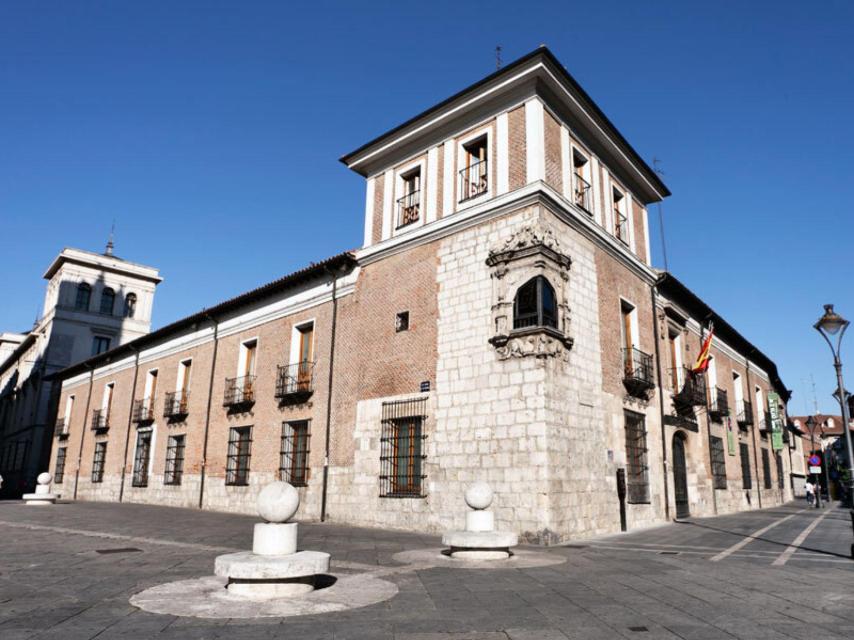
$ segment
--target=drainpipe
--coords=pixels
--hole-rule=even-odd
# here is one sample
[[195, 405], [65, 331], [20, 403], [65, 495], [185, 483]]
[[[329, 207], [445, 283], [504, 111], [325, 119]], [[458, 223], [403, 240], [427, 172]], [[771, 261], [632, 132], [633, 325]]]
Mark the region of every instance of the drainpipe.
[[[709, 452], [711, 488], [713, 500], [713, 505], [714, 515], [718, 514], [716, 491], [714, 484], [714, 466], [712, 454], [712, 441], [711, 420], [709, 412], [710, 404], [709, 400], [711, 392], [709, 388], [707, 375], [706, 377], [704, 373], [706, 392], [705, 390], [707, 433], [707, 444]], [[705, 331], [704, 327], [701, 325], [700, 345], [702, 349]]]
[[325, 435], [325, 447], [323, 465], [322, 498], [320, 520], [324, 522], [327, 516], [328, 474], [329, 468], [331, 428], [331, 420], [334, 360], [337, 323], [337, 274], [327, 266], [327, 271], [332, 277], [332, 316], [327, 396]]
[[94, 367], [90, 365], [90, 372], [89, 389], [87, 397], [86, 406], [84, 413], [84, 418], [83, 427], [81, 433], [77, 464], [77, 468], [75, 474], [75, 481], [73, 499], [77, 500], [80, 469], [82, 462], [82, 454], [85, 434], [87, 429], [87, 424], [89, 417], [90, 404], [93, 387]]
[[664, 420], [665, 413], [664, 394], [664, 389], [661, 371], [660, 339], [656, 314], [656, 288], [654, 284], [651, 288], [651, 305], [655, 347], [656, 367], [659, 401], [662, 456], [662, 462], [664, 485], [665, 519], [670, 521], [668, 468], [665, 427]]
[[216, 368], [216, 362], [218, 347], [218, 330], [219, 324], [211, 315], [206, 316], [214, 324], [214, 342], [208, 392], [207, 407], [205, 423], [203, 443], [202, 458], [200, 472], [200, 487], [198, 507], [201, 509], [203, 505], [203, 500], [205, 483], [207, 454], [209, 435], [209, 430], [212, 406], [212, 393]]
[[[762, 508], [761, 486], [759, 476], [758, 446], [756, 440], [756, 425], [752, 424], [751, 430], [754, 447], [754, 461], [756, 480], [756, 485], [759, 508]], [[749, 356], [746, 360], [746, 376], [748, 388], [748, 393], [751, 398], [751, 408], [755, 401], [755, 394], [750, 379], [750, 363]], [[755, 419], [758, 407], [753, 407], [753, 418]]]
[[123, 494], [125, 485], [125, 481], [127, 462], [127, 458], [129, 450], [129, 441], [130, 437], [133, 413], [133, 408], [138, 378], [140, 351], [134, 347], [131, 347], [134, 351], [136, 355], [135, 360], [135, 369], [132, 387], [131, 399], [127, 423], [125, 444], [119, 496], [118, 502], [123, 502]]

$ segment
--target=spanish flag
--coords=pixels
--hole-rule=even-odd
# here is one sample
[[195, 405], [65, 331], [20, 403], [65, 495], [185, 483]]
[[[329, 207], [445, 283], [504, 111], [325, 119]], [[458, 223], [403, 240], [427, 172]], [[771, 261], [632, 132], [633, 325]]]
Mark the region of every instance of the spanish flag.
[[692, 368], [692, 373], [698, 373], [705, 372], [708, 368], [711, 357], [710, 354], [711, 343], [714, 335], [714, 326], [710, 323], [708, 334], [703, 344], [699, 355]]

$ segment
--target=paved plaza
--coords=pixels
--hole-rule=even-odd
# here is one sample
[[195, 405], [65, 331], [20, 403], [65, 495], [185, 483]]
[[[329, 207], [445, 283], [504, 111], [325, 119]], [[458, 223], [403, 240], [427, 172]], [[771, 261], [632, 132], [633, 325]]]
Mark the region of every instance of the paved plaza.
[[70, 503], [47, 507], [27, 507], [14, 501], [0, 504], [0, 639], [229, 638], [452, 640], [523, 640], [683, 638], [687, 640], [785, 638], [811, 639], [854, 638], [854, 563], [847, 557], [852, 534], [847, 512], [839, 508], [809, 509], [802, 503], [742, 514], [685, 521], [651, 529], [548, 548], [519, 547], [525, 554], [562, 562], [515, 568], [469, 569], [449, 564], [402, 564], [395, 554], [440, 547], [439, 537], [325, 524], [301, 524], [300, 547], [330, 552], [333, 559], [330, 573], [339, 577], [370, 573], [396, 585], [397, 594], [379, 604], [323, 615], [245, 619], [215, 619], [151, 614], [130, 605], [129, 598], [145, 589], [170, 582], [211, 576], [216, 555], [251, 548], [253, 517], [131, 504]]

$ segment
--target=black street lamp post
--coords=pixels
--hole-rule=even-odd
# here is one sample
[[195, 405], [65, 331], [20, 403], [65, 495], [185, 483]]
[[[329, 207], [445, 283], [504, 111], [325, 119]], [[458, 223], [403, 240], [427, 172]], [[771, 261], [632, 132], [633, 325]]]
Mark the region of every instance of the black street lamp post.
[[[854, 451], [852, 451], [852, 440], [849, 422], [850, 418], [842, 374], [842, 365], [840, 355], [842, 339], [850, 323], [834, 311], [832, 304], [824, 305], [825, 312], [821, 318], [817, 321], [814, 327], [827, 342], [833, 355], [837, 381], [837, 391], [839, 396], [842, 413], [843, 429], [846, 441], [848, 462], [846, 505], [849, 509], [853, 529], [854, 527], [854, 479]], [[851, 554], [854, 558], [854, 542], [851, 546]], [[835, 346], [830, 338], [837, 336]]]

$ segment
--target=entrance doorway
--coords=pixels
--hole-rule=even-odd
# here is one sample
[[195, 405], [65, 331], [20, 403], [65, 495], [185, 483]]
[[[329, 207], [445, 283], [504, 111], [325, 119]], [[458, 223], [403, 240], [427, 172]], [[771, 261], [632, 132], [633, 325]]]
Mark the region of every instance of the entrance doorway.
[[685, 437], [680, 433], [676, 433], [673, 438], [672, 450], [673, 456], [674, 492], [676, 508], [676, 517], [682, 519], [690, 516], [690, 510], [688, 500], [687, 476], [685, 446]]

